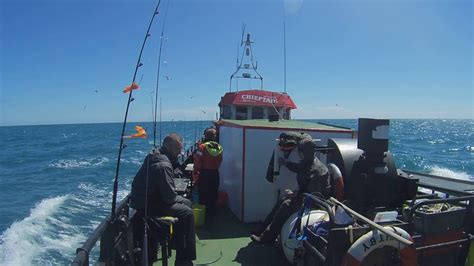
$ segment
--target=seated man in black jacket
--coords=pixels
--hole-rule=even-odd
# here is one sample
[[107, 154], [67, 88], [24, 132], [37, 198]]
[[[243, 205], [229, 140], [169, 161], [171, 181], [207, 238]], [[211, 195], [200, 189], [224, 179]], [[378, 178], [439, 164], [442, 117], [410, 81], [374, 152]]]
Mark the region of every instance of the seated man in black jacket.
[[[182, 149], [182, 142], [180, 137], [176, 134], [170, 134], [164, 138], [162, 148], [154, 150], [146, 156], [143, 164], [134, 178], [132, 185], [131, 198], [131, 207], [137, 210], [139, 216], [145, 216], [145, 209], [147, 209], [147, 217], [160, 216], [172, 216], [178, 218], [178, 222], [175, 224], [173, 237], [176, 243], [176, 265], [192, 265], [192, 260], [196, 259], [195, 237], [194, 224], [194, 216], [191, 203], [190, 201], [178, 195], [175, 190], [173, 166], [177, 166], [177, 159]], [[147, 254], [151, 257], [156, 256], [156, 254]], [[149, 243], [155, 245], [157, 243]]]
[[328, 168], [315, 156], [316, 144], [310, 139], [303, 139], [298, 146], [298, 152], [300, 159], [299, 163], [286, 162], [282, 157], [279, 161], [280, 165], [285, 165], [289, 170], [297, 173], [298, 190], [295, 196], [290, 190], [286, 190], [286, 195], [278, 202], [270, 213], [265, 219], [261, 228], [251, 235], [251, 239], [255, 242], [260, 243], [273, 243], [280, 232], [286, 220], [302, 206], [303, 200], [303, 193], [319, 193], [325, 197], [329, 197], [330, 191], [330, 182]]

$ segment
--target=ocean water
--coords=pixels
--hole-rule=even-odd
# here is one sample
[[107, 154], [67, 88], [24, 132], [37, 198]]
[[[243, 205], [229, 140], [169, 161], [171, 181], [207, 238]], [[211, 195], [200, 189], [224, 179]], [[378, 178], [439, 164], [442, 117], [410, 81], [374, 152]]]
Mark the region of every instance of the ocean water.
[[[30, 126], [0, 127], [0, 196], [0, 265], [65, 265], [72, 261], [76, 250], [93, 230], [110, 211], [113, 180], [116, 166], [121, 124], [117, 123], [101, 124]], [[418, 171], [455, 178], [474, 180], [474, 120], [392, 120], [390, 132], [390, 149], [394, 155], [398, 167]], [[138, 139], [126, 140], [127, 146], [122, 155], [119, 182], [119, 200], [125, 196], [130, 189], [131, 180], [141, 163], [145, 154], [151, 149], [153, 142], [153, 135], [146, 140]], [[162, 133], [176, 132], [184, 136], [185, 145], [190, 146], [206, 127], [211, 125], [210, 121], [184, 122], [163, 122]], [[357, 129], [357, 120], [317, 120], [323, 122]], [[148, 127], [149, 134], [153, 126], [149, 123], [130, 123], [127, 128], [129, 133], [136, 124]], [[96, 250], [91, 256], [97, 256]]]

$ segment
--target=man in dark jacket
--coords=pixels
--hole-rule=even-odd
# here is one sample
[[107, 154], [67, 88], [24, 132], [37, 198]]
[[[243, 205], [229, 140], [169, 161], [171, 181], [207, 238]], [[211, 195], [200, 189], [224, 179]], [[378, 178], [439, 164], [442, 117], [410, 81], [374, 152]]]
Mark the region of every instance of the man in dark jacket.
[[[139, 215], [151, 217], [156, 216], [170, 216], [177, 217], [178, 221], [174, 226], [174, 230], [173, 237], [176, 243], [176, 265], [192, 265], [192, 260], [196, 259], [195, 237], [194, 224], [194, 216], [191, 203], [190, 201], [178, 195], [175, 190], [173, 166], [177, 166], [177, 159], [182, 149], [182, 142], [180, 137], [176, 134], [170, 134], [164, 138], [162, 148], [154, 150], [146, 156], [143, 164], [136, 175], [132, 183], [131, 202], [131, 207], [137, 210]], [[149, 256], [155, 256], [156, 253], [151, 255], [149, 251]], [[156, 241], [150, 244], [157, 245]], [[155, 252], [151, 249], [151, 253]]]
[[273, 243], [280, 233], [281, 229], [288, 218], [301, 207], [303, 200], [303, 193], [318, 193], [327, 198], [330, 193], [330, 179], [328, 169], [315, 155], [316, 145], [312, 139], [303, 139], [298, 146], [298, 152], [300, 159], [299, 164], [288, 162], [281, 157], [279, 161], [280, 165], [285, 165], [289, 170], [297, 173], [298, 190], [296, 194], [289, 190], [286, 191], [286, 195], [278, 202], [264, 221], [261, 228], [251, 235], [251, 239], [255, 242], [260, 243]]

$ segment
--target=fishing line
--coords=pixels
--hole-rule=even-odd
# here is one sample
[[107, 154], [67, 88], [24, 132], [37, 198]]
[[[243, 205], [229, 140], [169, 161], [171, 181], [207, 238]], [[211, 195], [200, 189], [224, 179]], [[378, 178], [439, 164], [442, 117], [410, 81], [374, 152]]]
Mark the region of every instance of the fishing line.
[[[164, 36], [164, 33], [165, 29], [168, 10], [170, 2], [170, 0], [168, 0], [167, 5], [165, 11], [162, 29], [160, 39], [160, 44], [158, 58], [157, 79], [156, 84], [155, 103], [159, 102], [158, 101], [159, 83], [160, 77], [160, 73], [161, 59]], [[156, 146], [156, 133], [157, 113], [157, 105], [155, 105], [154, 126], [154, 139], [153, 144], [155, 148]], [[160, 145], [161, 143], [161, 125], [162, 127], [161, 118], [161, 110], [160, 113]], [[160, 100], [160, 111], [161, 109], [161, 98]]]
[[[148, 265], [148, 237], [147, 232], [148, 226], [147, 222], [148, 216], [148, 207], [147, 209], [148, 203], [148, 189], [149, 169], [149, 161], [150, 155], [151, 154], [147, 155], [146, 166], [146, 173], [145, 194], [145, 208], [144, 227], [143, 248], [142, 260], [143, 264], [144, 265]], [[155, 152], [153, 148], [152, 153], [152, 154]]]
[[222, 258], [223, 254], [223, 252], [221, 251], [219, 251], [219, 254], [217, 258], [209, 262], [201, 263], [195, 263], [192, 265], [199, 266], [204, 266], [216, 263], [217, 262]]
[[[155, 94], [155, 107], [153, 113], [153, 99], [151, 95], [152, 107], [153, 124], [154, 139], [153, 143], [153, 147], [151, 154], [147, 155], [146, 166], [145, 194], [145, 208], [144, 227], [143, 250], [143, 254], [142, 261], [144, 265], [148, 265], [148, 237], [147, 233], [148, 225], [148, 199], [149, 169], [150, 155], [156, 153], [157, 146], [156, 145], [156, 126], [157, 122], [156, 117], [157, 115], [158, 97], [160, 74], [161, 58], [164, 35], [164, 32], [169, 4], [170, 1], [168, 0], [165, 13], [162, 30], [160, 38], [160, 44], [158, 60], [157, 80]], [[160, 100], [160, 140], [161, 138], [161, 98]], [[161, 146], [161, 140], [160, 143]]]
[[[122, 151], [125, 147], [123, 143], [124, 139], [125, 131], [130, 104], [134, 99], [132, 98], [133, 90], [131, 90], [128, 97], [124, 120], [122, 127], [118, 156], [113, 188], [113, 194], [111, 212], [111, 220], [115, 219], [116, 202], [118, 186], [118, 177], [120, 168], [120, 164]], [[158, 9], [162, 0], [159, 0], [155, 9], [152, 16], [145, 35], [140, 51], [135, 68], [131, 85], [135, 82], [138, 70], [143, 64], [141, 61], [142, 56], [145, 45], [149, 36], [151, 36], [150, 31], [152, 25], [155, 17], [158, 13]]]
[[159, 131], [160, 129], [159, 135], [160, 133], [159, 137], [160, 145], [161, 147], [162, 135], [162, 99], [160, 96], [160, 118], [159, 116], [160, 120], [160, 126]]

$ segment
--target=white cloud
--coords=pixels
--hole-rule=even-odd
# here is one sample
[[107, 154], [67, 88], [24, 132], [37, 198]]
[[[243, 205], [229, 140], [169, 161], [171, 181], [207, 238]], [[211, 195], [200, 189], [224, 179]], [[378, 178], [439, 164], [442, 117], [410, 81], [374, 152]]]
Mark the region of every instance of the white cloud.
[[298, 12], [301, 8], [303, 4], [303, 0], [284, 0], [284, 5], [285, 13], [288, 14], [294, 14]]

